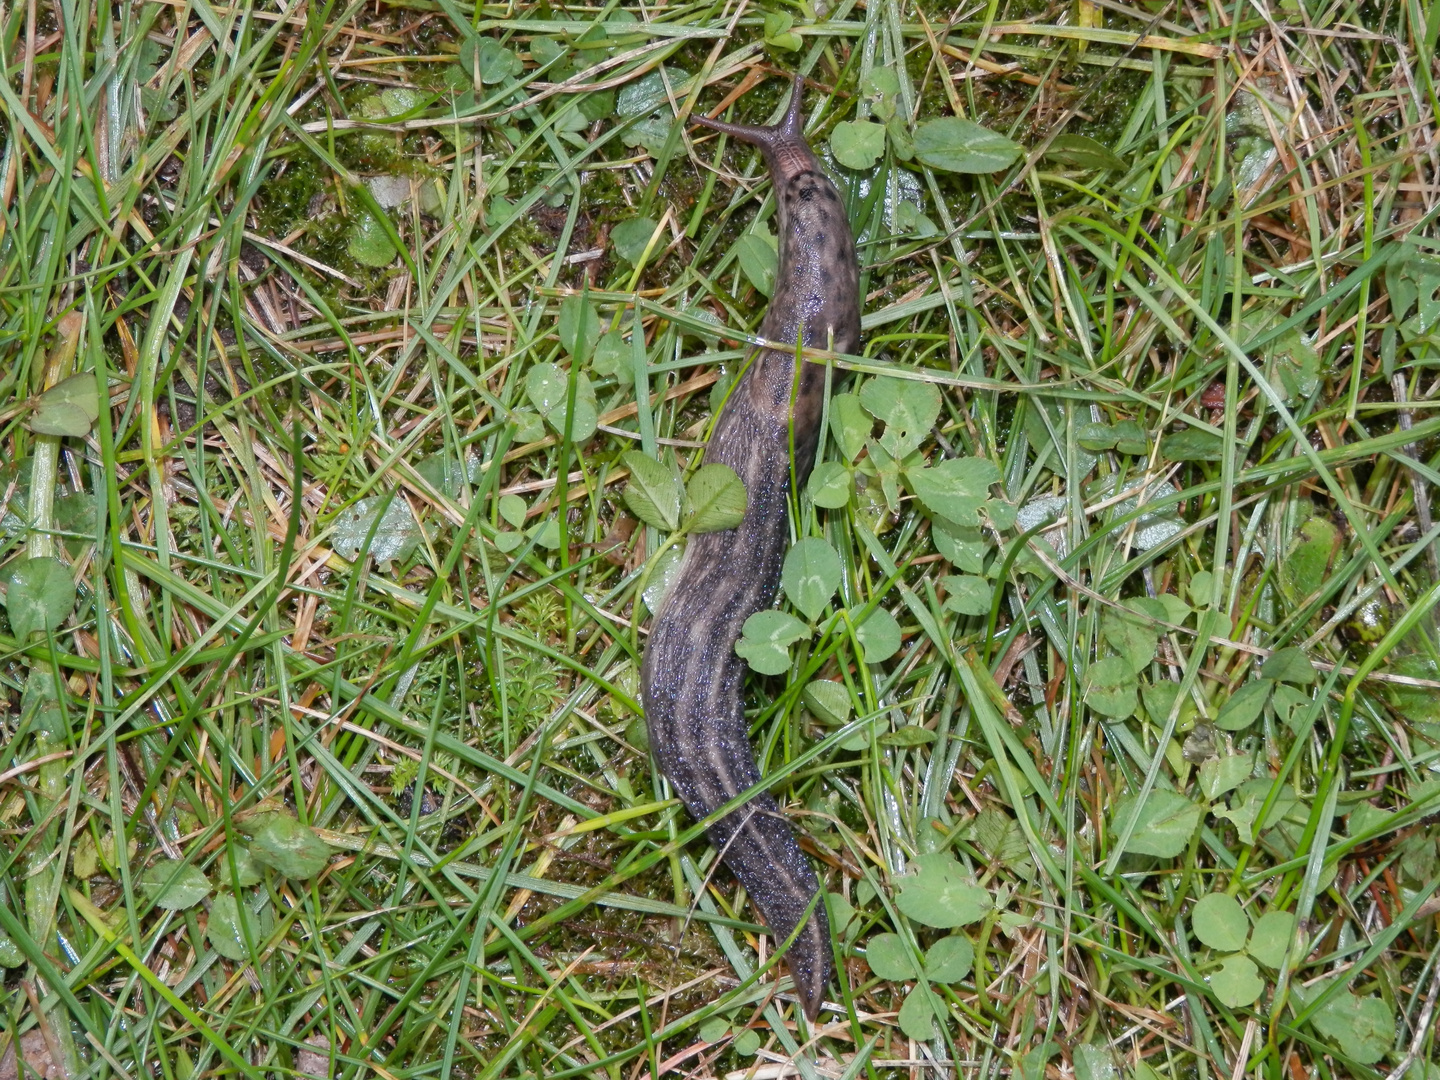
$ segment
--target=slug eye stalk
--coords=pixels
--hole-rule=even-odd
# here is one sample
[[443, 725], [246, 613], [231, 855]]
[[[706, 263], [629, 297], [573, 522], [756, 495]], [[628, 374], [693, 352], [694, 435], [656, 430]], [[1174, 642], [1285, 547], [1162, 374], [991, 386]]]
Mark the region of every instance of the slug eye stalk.
[[804, 121], [801, 105], [805, 78], [797, 73], [794, 78], [791, 98], [786, 114], [778, 124], [771, 126], [756, 126], [735, 124], [699, 115], [691, 116], [694, 122], [755, 146], [761, 150], [769, 169], [778, 181], [784, 181], [813, 166], [814, 156], [804, 139], [803, 131]]

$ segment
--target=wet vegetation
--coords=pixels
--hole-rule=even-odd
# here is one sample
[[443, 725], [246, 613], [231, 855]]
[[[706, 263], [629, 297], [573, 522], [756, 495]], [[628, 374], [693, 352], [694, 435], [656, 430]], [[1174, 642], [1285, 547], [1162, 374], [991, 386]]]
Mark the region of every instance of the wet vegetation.
[[[1440, 993], [1440, 738], [1434, 340], [1440, 317], [1434, 13], [1417, 4], [996, 2], [951, 8], [889, 0], [721, 5], [123, 4], [38, 0], [0, 10], [0, 966], [0, 1076], [685, 1077], [1430, 1077], [1440, 1072], [1432, 1026]], [[838, 975], [818, 1024], [806, 1023], [753, 909], [651, 766], [637, 685], [645, 622], [699, 513], [680, 497], [767, 303], [776, 261], [770, 186], [755, 152], [686, 122], [700, 112], [760, 124], [778, 114], [795, 70], [806, 74], [807, 133], [844, 195], [863, 266], [864, 355], [815, 354], [832, 378], [819, 466], [792, 508], [795, 541], [778, 612], [746, 632], [753, 747], [827, 888]]]

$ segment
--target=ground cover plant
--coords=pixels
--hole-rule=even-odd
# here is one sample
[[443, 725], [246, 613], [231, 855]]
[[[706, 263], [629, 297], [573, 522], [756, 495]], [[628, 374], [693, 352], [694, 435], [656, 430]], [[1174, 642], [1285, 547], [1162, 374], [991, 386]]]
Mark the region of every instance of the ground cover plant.
[[[0, 9], [0, 942], [0, 1076], [755, 1077], [1433, 1077], [1440, 778], [1433, 336], [1440, 321], [1433, 6], [1397, 2], [1002, 0], [950, 7], [897, 1], [459, 6], [449, 0], [259, 3], [30, 1]], [[827, 887], [838, 976], [818, 1025], [806, 1025], [743, 895], [650, 766], [636, 688], [645, 624], [687, 535], [731, 521], [737, 495], [698, 453], [774, 285], [773, 201], [757, 153], [685, 122], [696, 111], [757, 124], [776, 116], [794, 70], [807, 74], [807, 132], [844, 194], [862, 262], [865, 354], [833, 357], [820, 463], [795, 504], [780, 605], [746, 624], [754, 748]]]

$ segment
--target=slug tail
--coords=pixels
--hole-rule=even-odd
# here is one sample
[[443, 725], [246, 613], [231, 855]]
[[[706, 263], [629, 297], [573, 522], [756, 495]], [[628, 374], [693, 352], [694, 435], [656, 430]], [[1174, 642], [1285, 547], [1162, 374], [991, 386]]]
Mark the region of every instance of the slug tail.
[[784, 958], [803, 1012], [813, 1023], [821, 1010], [832, 969], [831, 938], [825, 904], [825, 896], [815, 872], [772, 797], [760, 797], [711, 828], [710, 837], [763, 916], [776, 949], [793, 936]]

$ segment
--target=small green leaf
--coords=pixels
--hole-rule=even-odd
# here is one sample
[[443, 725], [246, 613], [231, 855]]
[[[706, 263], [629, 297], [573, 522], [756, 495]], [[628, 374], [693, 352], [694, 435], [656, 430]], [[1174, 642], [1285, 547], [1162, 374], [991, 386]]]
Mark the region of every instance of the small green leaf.
[[969, 939], [961, 934], [953, 934], [940, 939], [926, 951], [924, 963], [925, 974], [932, 982], [948, 984], [961, 981], [971, 972], [974, 959], [974, 948]]
[[519, 74], [524, 67], [518, 56], [495, 39], [481, 36], [471, 36], [462, 41], [457, 58], [458, 65], [466, 75], [478, 74], [484, 84], [495, 84]]
[[1279, 719], [1287, 725], [1294, 734], [1299, 734], [1301, 725], [1315, 699], [1307, 691], [1284, 683], [1276, 683], [1271, 696], [1271, 706]]
[[701, 467], [692, 477], [687, 489], [690, 511], [688, 530], [693, 533], [717, 532], [737, 527], [744, 519], [747, 501], [744, 484], [732, 468], [722, 463], [712, 463]]
[[432, 488], [453, 498], [459, 495], [466, 477], [466, 470], [463, 464], [455, 455], [445, 452], [440, 452], [425, 457], [415, 464], [415, 470]]
[[1292, 603], [1298, 603], [1318, 592], [1324, 585], [1334, 559], [1341, 549], [1342, 537], [1337, 527], [1324, 517], [1315, 516], [1308, 519], [1300, 527], [1297, 538], [1290, 547], [1280, 565], [1280, 579], [1285, 593]]
[[830, 920], [830, 924], [839, 938], [848, 945], [852, 944], [862, 928], [862, 921], [855, 908], [841, 893], [829, 892], [827, 896]]
[[534, 537], [536, 545], [545, 549], [553, 551], [559, 548], [561, 541], [558, 521], [554, 518], [550, 518], [533, 525], [527, 533]]
[[1115, 437], [1114, 448], [1118, 453], [1130, 456], [1142, 456], [1148, 453], [1149, 441], [1146, 431], [1137, 421], [1130, 419], [1121, 419], [1112, 428]]
[[575, 136], [586, 129], [591, 122], [579, 105], [572, 98], [558, 104], [554, 110], [556, 118], [553, 124], [553, 130], [566, 135]]
[[831, 431], [845, 461], [854, 461], [864, 448], [874, 426], [873, 418], [863, 409], [858, 395], [846, 393], [834, 395], [831, 400], [829, 415]]
[[[1203, 814], [1201, 807], [1174, 791], [1152, 790], [1141, 809], [1125, 850], [1130, 853], [1172, 859], [1184, 850]], [[1129, 821], [1136, 803], [1135, 795], [1127, 795], [1118, 801], [1112, 815], [1112, 831], [1122, 829]]]
[[1262, 680], [1245, 683], [1233, 693], [1221, 708], [1215, 720], [1216, 726], [1223, 730], [1236, 731], [1245, 729], [1256, 720], [1262, 711], [1271, 691], [1271, 683]]
[[1240, 904], [1230, 895], [1223, 893], [1210, 893], [1200, 898], [1192, 910], [1191, 920], [1196, 935], [1202, 943], [1213, 949], [1228, 952], [1234, 952], [1244, 948], [1250, 929], [1249, 920]]
[[883, 608], [877, 608], [856, 629], [856, 636], [863, 652], [862, 661], [871, 664], [883, 662], [893, 656], [900, 648], [902, 641], [901, 631], [898, 623], [890, 612]]
[[[550, 362], [533, 365], [527, 374], [525, 384], [527, 398], [558, 436], [566, 433], [569, 392], [569, 373]], [[584, 442], [594, 435], [598, 422], [598, 408], [593, 385], [584, 373], [580, 372], [576, 376], [574, 419], [569, 425], [571, 440], [576, 443]]]
[[1278, 651], [1265, 661], [1260, 672], [1261, 679], [1300, 685], [1310, 685], [1316, 680], [1316, 672], [1304, 650], [1299, 647], [1289, 647]]
[[24, 954], [6, 932], [0, 929], [0, 967], [14, 969], [22, 966], [27, 962]]
[[496, 534], [492, 541], [494, 547], [502, 553], [507, 554], [516, 550], [524, 543], [524, 537], [520, 532], [502, 531]]
[[567, 296], [560, 305], [557, 330], [561, 345], [567, 353], [578, 358], [590, 357], [600, 337], [601, 327], [599, 317], [594, 306], [581, 295]]
[[207, 925], [207, 936], [213, 948], [222, 956], [233, 961], [249, 960], [250, 956], [246, 942], [246, 928], [251, 942], [259, 950], [264, 944], [274, 920], [266, 908], [266, 915], [258, 916], [241, 903], [228, 891], [216, 896], [210, 908]]
[[630, 470], [632, 476], [623, 493], [624, 501], [637, 518], [648, 525], [669, 531], [678, 529], [681, 505], [682, 488], [670, 469], [639, 451], [630, 451], [621, 456], [623, 462]]
[[781, 578], [782, 588], [793, 605], [812, 621], [818, 618], [839, 586], [843, 571], [839, 557], [828, 541], [817, 537], [809, 537], [801, 540], [790, 549], [785, 558]]
[[1017, 821], [1001, 808], [988, 806], [974, 817], [971, 826], [971, 836], [976, 845], [988, 856], [992, 864], [1012, 870], [1028, 879], [1033, 877], [1036, 868], [1023, 830]]
[[[232, 888], [243, 888], [258, 884], [263, 878], [261, 867], [247, 847], [236, 844], [227, 848], [227, 855], [218, 862], [218, 874], [224, 886]], [[233, 875], [230, 862], [231, 854], [234, 860]]]
[[[674, 125], [674, 119], [667, 110], [659, 111], [632, 123], [622, 130], [621, 139], [627, 146], [642, 146], [653, 154], [659, 154], [668, 141]], [[656, 243], [663, 244], [663, 238]]]
[[761, 1038], [758, 1032], [749, 1028], [745, 1028], [736, 1034], [732, 1043], [733, 1050], [742, 1056], [753, 1056], [759, 1051], [761, 1044]]
[[[633, 267], [638, 265], [657, 228], [657, 223], [647, 218], [633, 218], [617, 224], [611, 231], [610, 239], [616, 253], [621, 259]], [[663, 238], [656, 239], [656, 251], [664, 246]]]
[[[622, 119], [633, 119], [669, 106], [669, 95], [665, 76], [658, 71], [653, 71], [637, 81], [627, 82], [621, 89], [616, 103], [615, 114]], [[672, 85], [689, 76], [671, 69], [670, 74]]]
[[901, 460], [919, 447], [935, 423], [941, 409], [942, 399], [938, 387], [929, 382], [881, 376], [868, 380], [861, 389], [859, 397], [864, 408], [886, 425], [879, 442], [892, 457]]
[[1395, 816], [1394, 812], [1366, 803], [1360, 803], [1353, 808], [1348, 816], [1347, 833], [1351, 838], [1369, 834], [1378, 835], [1380, 831], [1386, 830]]
[[7, 574], [5, 602], [12, 630], [17, 640], [24, 644], [33, 633], [57, 630], [69, 615], [75, 605], [76, 591], [70, 571], [58, 560], [49, 556], [19, 560], [11, 564]]
[[486, 225], [492, 229], [497, 229], [514, 216], [517, 209], [516, 204], [510, 200], [498, 195], [494, 195], [489, 200], [486, 211]]
[[139, 882], [144, 893], [161, 908], [174, 911], [184, 910], [193, 906], [209, 894], [211, 886], [204, 873], [192, 865], [177, 860], [163, 859], [141, 872]]
[[364, 266], [381, 268], [391, 265], [399, 252], [379, 219], [367, 210], [363, 210], [352, 224], [348, 234], [348, 250], [351, 257]]
[[730, 1023], [728, 1019], [722, 1016], [715, 1016], [706, 1020], [700, 1025], [698, 1033], [701, 1040], [711, 1044], [718, 1043], [730, 1034]]
[[767, 12], [764, 17], [763, 39], [768, 44], [786, 51], [794, 51], [800, 48], [803, 43], [801, 36], [793, 31], [793, 16], [785, 12]]
[[1074, 1080], [1119, 1080], [1117, 1065], [1118, 1054], [1115, 1048], [1108, 1044], [1094, 1043], [1083, 1043], [1074, 1047], [1073, 1052]]
[[1115, 437], [1114, 430], [1110, 424], [1091, 422], [1083, 425], [1077, 430], [1076, 439], [1079, 446], [1086, 450], [1093, 452], [1099, 452], [1111, 449], [1115, 446]]
[[913, 872], [900, 879], [897, 906], [907, 916], [928, 926], [945, 929], [963, 926], [979, 921], [994, 906], [990, 892], [972, 882], [961, 866], [950, 854], [942, 852], [916, 856], [912, 862]]
[[519, 495], [508, 494], [501, 496], [498, 502], [499, 517], [515, 529], [520, 529], [524, 525], [527, 509], [525, 502]]
[[1197, 607], [1204, 607], [1210, 603], [1212, 591], [1214, 586], [1214, 574], [1208, 570], [1200, 570], [1193, 575], [1188, 586], [1188, 591], [1192, 601]]
[[256, 829], [250, 845], [251, 852], [258, 861], [286, 877], [299, 880], [307, 879], [319, 873], [328, 863], [332, 849], [310, 828], [287, 814], [275, 813]]
[[854, 481], [851, 472], [844, 464], [834, 461], [826, 461], [817, 466], [812, 473], [807, 484], [807, 490], [816, 505], [828, 509], [837, 509], [845, 507], [850, 502], [854, 489]]
[[858, 467], [875, 478], [871, 485], [878, 482], [887, 507], [892, 514], [899, 511], [901, 464], [879, 443], [873, 439], [866, 442], [867, 458]]
[[1288, 405], [1294, 405], [1313, 394], [1320, 386], [1320, 357], [1313, 345], [1297, 331], [1292, 330], [1267, 345], [1265, 352], [1272, 365], [1273, 376], [1269, 381]]
[[780, 675], [788, 670], [790, 663], [788, 651], [789, 646], [809, 636], [811, 631], [807, 625], [786, 612], [769, 610], [756, 613], [748, 618], [742, 628], [742, 636], [735, 646], [735, 652], [744, 659], [753, 670], [766, 675]]
[[1073, 168], [1088, 170], [1103, 170], [1126, 171], [1126, 164], [1112, 150], [1097, 140], [1084, 135], [1072, 134], [1060, 134], [1053, 139], [1045, 152], [1045, 158]]
[[1214, 801], [1249, 779], [1254, 765], [1253, 754], [1236, 754], [1206, 760], [1201, 764], [1198, 775], [1198, 785], [1208, 800]]
[[912, 956], [899, 935], [892, 933], [881, 933], [870, 939], [866, 944], [865, 957], [872, 972], [879, 978], [896, 982], [910, 981], [918, 977]]
[[33, 433], [46, 435], [80, 437], [87, 435], [99, 414], [99, 397], [95, 372], [84, 372], [69, 377], [44, 392], [36, 399], [34, 412], [26, 425]]
[[899, 93], [899, 80], [895, 72], [887, 67], [877, 66], [872, 68], [861, 81], [860, 88], [862, 94], [870, 103], [875, 114], [883, 119], [888, 119], [895, 115], [894, 99]]
[[919, 1041], [928, 1041], [935, 1038], [935, 1010], [937, 1002], [932, 1001], [933, 993], [925, 982], [919, 982], [907, 995], [899, 1011], [897, 1021], [903, 1033], [910, 1038]]
[[1360, 997], [1345, 990], [1331, 998], [1315, 1013], [1310, 1022], [1317, 1032], [1338, 1044], [1344, 1055], [1361, 1064], [1367, 1065], [1377, 1062], [1393, 1047], [1395, 1039], [1395, 1025], [1393, 1013], [1385, 1001], [1377, 996]]
[[[570, 51], [565, 44], [553, 37], [536, 36], [531, 39], [529, 52], [532, 60], [542, 68], [566, 55]], [[549, 73], [553, 78], [556, 74], [553, 68]]]
[[1267, 967], [1277, 969], [1282, 965], [1293, 934], [1296, 919], [1293, 913], [1278, 910], [1265, 913], [1255, 924], [1248, 950], [1249, 955]]
[[990, 548], [990, 543], [985, 534], [977, 527], [958, 526], [941, 517], [932, 521], [931, 534], [936, 550], [959, 570], [972, 574], [980, 574], [984, 568], [984, 559]]
[[1253, 1004], [1258, 1000], [1264, 989], [1264, 981], [1259, 977], [1258, 970], [1252, 960], [1242, 954], [1226, 958], [1219, 970], [1209, 976], [1209, 983], [1217, 998], [1224, 1006], [1231, 1008], [1242, 1008]]
[[[1141, 701], [1148, 716], [1154, 723], [1162, 725], [1166, 723], [1174, 708], [1179, 697], [1180, 684], [1163, 679], [1153, 684], [1141, 683], [1140, 688]], [[1176, 722], [1182, 723], [1194, 717], [1195, 709], [1188, 696], [1181, 704]]]
[[378, 564], [405, 562], [418, 546], [422, 531], [406, 499], [396, 494], [371, 496], [360, 500], [340, 513], [334, 519], [331, 546], [337, 553], [350, 560], [358, 558], [369, 540], [368, 554]]
[[956, 524], [973, 527], [981, 525], [978, 509], [989, 499], [989, 487], [1000, 479], [998, 468], [990, 460], [974, 457], [966, 457], [945, 460], [932, 467], [906, 470], [906, 477], [914, 493], [928, 509]]
[[632, 363], [633, 355], [633, 346], [625, 341], [622, 331], [617, 329], [603, 334], [597, 342], [591, 362], [591, 370], [598, 376], [604, 377], [613, 376], [620, 385], [629, 386], [633, 381]]
[[1097, 712], [1112, 719], [1125, 719], [1133, 714], [1138, 704], [1138, 683], [1132, 666], [1124, 657], [1109, 656], [1091, 664], [1085, 674], [1084, 687], [1084, 702]]
[[833, 725], [843, 725], [849, 720], [851, 712], [851, 704], [849, 692], [843, 683], [825, 679], [817, 679], [808, 683], [803, 692], [802, 697], [806, 705], [816, 717]]
[[837, 162], [848, 169], [867, 170], [873, 167], [884, 153], [886, 132], [884, 125], [868, 121], [842, 121], [836, 125], [830, 139], [830, 146]]
[[950, 575], [943, 578], [943, 583], [948, 595], [944, 603], [945, 608], [963, 615], [974, 616], [988, 615], [992, 607], [993, 589], [989, 582], [980, 577], [968, 575]]
[[1222, 437], [1198, 428], [1189, 427], [1180, 432], [1167, 435], [1161, 441], [1160, 452], [1162, 457], [1171, 461], [1222, 461]]
[[683, 559], [683, 550], [678, 547], [670, 547], [661, 554], [651, 571], [651, 576], [643, 594], [644, 606], [653, 613], [659, 610], [664, 598], [678, 573]]
[[1156, 620], [1165, 618], [1167, 612], [1158, 602], [1147, 598], [1136, 598], [1125, 601], [1122, 609], [1106, 608], [1101, 617], [1101, 633], [1104, 638], [1130, 665], [1132, 671], [1138, 673], [1144, 670], [1155, 657], [1160, 633]]
[[1244, 799], [1237, 797], [1232, 799], [1230, 807], [1226, 807], [1216, 804], [1210, 808], [1215, 816], [1230, 821], [1235, 827], [1241, 843], [1247, 845], [1254, 842], [1254, 829], [1255, 821], [1261, 806], [1261, 800], [1250, 798]]
[[776, 274], [778, 270], [778, 252], [776, 239], [762, 224], [742, 234], [736, 243], [735, 250], [737, 261], [746, 278], [760, 293], [768, 298], [773, 295]]
[[412, 89], [404, 87], [391, 87], [378, 94], [378, 116], [390, 118], [402, 117], [420, 107], [424, 100], [423, 95]]
[[1021, 145], [968, 119], [943, 117], [922, 122], [916, 129], [914, 139], [916, 157], [933, 168], [957, 173], [980, 174], [993, 173], [1006, 168], [1015, 162], [1023, 152]]

